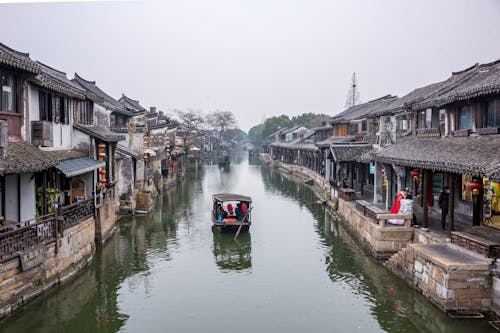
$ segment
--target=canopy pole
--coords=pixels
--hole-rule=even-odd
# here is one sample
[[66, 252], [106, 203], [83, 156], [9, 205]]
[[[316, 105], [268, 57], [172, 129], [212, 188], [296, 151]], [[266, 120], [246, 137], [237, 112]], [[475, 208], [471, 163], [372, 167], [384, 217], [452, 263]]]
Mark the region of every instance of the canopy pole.
[[235, 235], [234, 239], [236, 240], [239, 235], [242, 228], [243, 224], [240, 224]]

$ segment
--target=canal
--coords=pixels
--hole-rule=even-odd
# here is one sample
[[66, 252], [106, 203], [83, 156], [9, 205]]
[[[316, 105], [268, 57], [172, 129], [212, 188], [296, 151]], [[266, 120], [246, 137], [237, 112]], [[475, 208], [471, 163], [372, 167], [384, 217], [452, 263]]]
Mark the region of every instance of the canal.
[[[401, 332], [493, 332], [486, 321], [452, 320], [390, 273], [379, 263], [361, 251], [339, 223], [331, 218], [309, 188], [273, 170], [250, 164], [242, 152], [240, 160], [236, 159], [228, 171], [219, 170], [216, 166], [207, 166], [196, 174], [190, 175], [183, 184], [159, 196], [153, 213], [148, 216], [123, 219], [119, 222], [119, 230], [103, 247], [97, 247], [94, 262], [73, 280], [50, 291], [29, 304], [25, 309], [0, 323], [1, 332], [188, 332], [374, 332], [378, 331]], [[211, 194], [219, 192], [240, 192], [254, 198], [253, 223], [249, 233], [240, 235], [237, 242], [229, 235], [212, 232], [210, 218]]]

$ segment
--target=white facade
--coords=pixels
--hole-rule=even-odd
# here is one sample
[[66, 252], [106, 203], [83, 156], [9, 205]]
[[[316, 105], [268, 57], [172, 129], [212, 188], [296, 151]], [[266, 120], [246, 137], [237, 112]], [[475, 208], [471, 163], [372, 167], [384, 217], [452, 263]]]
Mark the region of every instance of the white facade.
[[[71, 149], [73, 145], [72, 136], [73, 138], [73, 101], [70, 97], [69, 102], [69, 109], [67, 113], [69, 119], [67, 124], [52, 122], [53, 147], [47, 147], [47, 148], [62, 149]], [[30, 84], [28, 85], [28, 96], [29, 116], [26, 118], [30, 121], [27, 127], [28, 133], [26, 133], [27, 137], [31, 137], [31, 121], [40, 121], [39, 98], [39, 88]]]

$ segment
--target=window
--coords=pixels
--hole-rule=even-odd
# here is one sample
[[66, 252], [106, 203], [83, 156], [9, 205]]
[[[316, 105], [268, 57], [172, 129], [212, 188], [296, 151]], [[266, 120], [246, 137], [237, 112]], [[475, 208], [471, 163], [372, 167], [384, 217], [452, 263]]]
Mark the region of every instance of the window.
[[40, 120], [49, 121], [53, 122], [53, 112], [52, 107], [53, 103], [52, 96], [50, 93], [43, 91], [39, 91], [39, 108]]
[[80, 101], [82, 102], [78, 102], [74, 103], [75, 107], [74, 108], [74, 113], [75, 111], [77, 115], [78, 116], [74, 118], [78, 123], [83, 124], [93, 124], [93, 102], [91, 101]]
[[350, 135], [354, 135], [358, 133], [358, 124], [349, 124], [349, 128], [348, 133]]
[[444, 109], [440, 109], [439, 112], [439, 126], [440, 132], [443, 136], [446, 132], [446, 110]]
[[496, 128], [500, 127], [500, 100], [493, 100], [488, 103], [487, 117], [486, 121], [487, 127], [491, 127]]
[[362, 122], [362, 126], [361, 130], [362, 132], [366, 132], [367, 130], [367, 121], [365, 120], [363, 121]]
[[459, 130], [467, 130], [472, 129], [472, 114], [473, 114], [472, 110], [472, 106], [464, 106], [459, 110], [459, 114], [458, 118], [459, 122]]
[[1, 105], [0, 111], [7, 112], [16, 112], [16, 107], [15, 98], [16, 94], [15, 87], [15, 77], [11, 74], [6, 73], [4, 72], [0, 72], [0, 92], [1, 90], [0, 99], [0, 107]]

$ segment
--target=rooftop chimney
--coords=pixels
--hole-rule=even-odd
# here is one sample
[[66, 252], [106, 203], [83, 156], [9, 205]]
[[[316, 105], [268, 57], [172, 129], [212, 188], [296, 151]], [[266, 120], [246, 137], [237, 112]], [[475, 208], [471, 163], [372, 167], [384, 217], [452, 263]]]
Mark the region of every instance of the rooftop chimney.
[[156, 107], [150, 107], [150, 112], [151, 114], [155, 114], [156, 112]]

